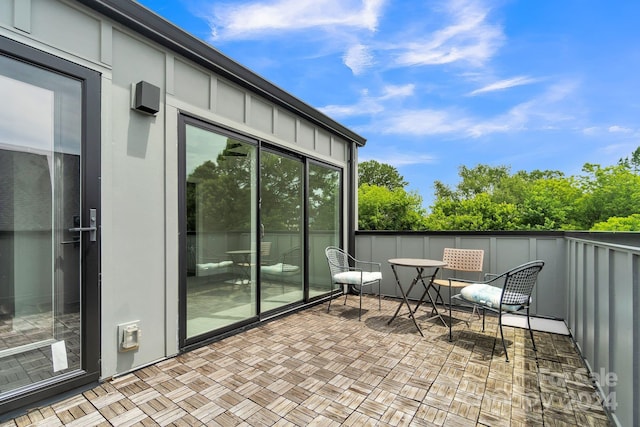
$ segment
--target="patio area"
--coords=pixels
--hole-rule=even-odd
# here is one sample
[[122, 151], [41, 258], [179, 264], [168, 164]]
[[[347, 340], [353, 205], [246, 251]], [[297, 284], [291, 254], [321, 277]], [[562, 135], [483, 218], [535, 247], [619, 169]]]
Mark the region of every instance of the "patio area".
[[[452, 343], [448, 339], [448, 329], [438, 319], [426, 320], [431, 311], [421, 308], [417, 318], [425, 336], [421, 337], [406, 312], [387, 325], [400, 301], [395, 299], [382, 299], [382, 311], [377, 311], [377, 298], [367, 297], [363, 302], [363, 319], [358, 323], [357, 297], [351, 296], [345, 306], [342, 298], [335, 299], [328, 313], [326, 303], [270, 322], [221, 341], [108, 381], [95, 388], [51, 405], [33, 410], [0, 426], [53, 425], [160, 425], [337, 426], [342, 425], [365, 426], [405, 425], [488, 426], [610, 426], [583, 362], [569, 336], [535, 332], [538, 352], [533, 352], [527, 330], [505, 327], [505, 337], [511, 362], [506, 364], [495, 317], [488, 317], [486, 332], [481, 331], [481, 322], [473, 322], [469, 328], [462, 322], [455, 323]], [[468, 313], [458, 313], [460, 319]]]

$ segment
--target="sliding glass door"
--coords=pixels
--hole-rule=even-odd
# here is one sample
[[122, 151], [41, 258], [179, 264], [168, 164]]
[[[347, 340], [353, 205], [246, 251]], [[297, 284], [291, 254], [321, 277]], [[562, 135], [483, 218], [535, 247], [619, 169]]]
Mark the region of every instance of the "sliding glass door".
[[261, 154], [261, 239], [262, 250], [261, 265], [261, 292], [260, 305], [262, 313], [293, 303], [302, 301], [304, 296], [303, 270], [302, 255], [304, 225], [303, 220], [304, 203], [303, 194], [304, 170], [300, 159], [270, 151], [263, 150]]
[[184, 235], [186, 248], [183, 259], [183, 265], [186, 272], [185, 294], [183, 309], [185, 339], [189, 339], [242, 322], [257, 316], [257, 232], [256, 146], [251, 142], [183, 117], [185, 167], [184, 174]]
[[331, 289], [331, 279], [324, 251], [327, 246], [340, 246], [341, 242], [341, 176], [340, 170], [325, 165], [311, 162], [309, 166], [308, 215], [309, 249], [309, 298], [326, 295]]
[[269, 145], [190, 117], [180, 115], [181, 235], [180, 345], [184, 348], [268, 317], [289, 308], [327, 295], [330, 291], [330, 279], [324, 251], [327, 246], [341, 244], [342, 194], [342, 170]]

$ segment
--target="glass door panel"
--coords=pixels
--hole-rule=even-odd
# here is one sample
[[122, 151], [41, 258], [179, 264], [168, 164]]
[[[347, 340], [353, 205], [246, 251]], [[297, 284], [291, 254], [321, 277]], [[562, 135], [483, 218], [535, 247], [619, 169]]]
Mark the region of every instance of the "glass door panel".
[[341, 171], [318, 164], [310, 163], [309, 168], [309, 188], [308, 205], [309, 217], [308, 221], [309, 237], [309, 297], [313, 298], [330, 292], [331, 286], [331, 280], [324, 251], [327, 246], [339, 246], [341, 229], [340, 225], [341, 215], [340, 191], [341, 185]]
[[87, 236], [68, 230], [82, 225], [81, 208], [82, 82], [0, 55], [0, 139], [0, 373], [0, 401], [38, 383], [46, 383], [82, 368], [81, 311], [82, 269], [80, 251]]
[[186, 199], [186, 339], [206, 334], [248, 319], [257, 315], [257, 265], [256, 202], [257, 198], [256, 181], [256, 146], [210, 129], [186, 123], [185, 127]]
[[293, 303], [302, 301], [304, 297], [302, 252], [303, 240], [303, 208], [304, 204], [303, 189], [303, 163], [298, 159], [288, 157], [265, 150], [261, 154], [261, 239], [263, 249], [261, 259], [261, 312], [266, 312]]

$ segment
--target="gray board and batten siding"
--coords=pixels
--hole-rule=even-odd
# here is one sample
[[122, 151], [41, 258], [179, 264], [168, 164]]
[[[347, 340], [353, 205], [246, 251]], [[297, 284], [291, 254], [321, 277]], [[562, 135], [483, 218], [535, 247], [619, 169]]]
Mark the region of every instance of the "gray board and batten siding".
[[[500, 273], [518, 265], [532, 260], [541, 259], [545, 261], [545, 266], [534, 289], [532, 313], [555, 318], [564, 318], [566, 297], [563, 291], [565, 285], [561, 283], [564, 276], [566, 244], [563, 233], [485, 233], [471, 232], [467, 233], [453, 232], [432, 233], [426, 232], [411, 232], [403, 233], [358, 231], [356, 235], [356, 246], [358, 259], [369, 259], [382, 263], [383, 278], [382, 294], [401, 298], [388, 259], [395, 258], [423, 258], [441, 260], [445, 247], [476, 249], [484, 250], [484, 273]], [[409, 283], [415, 275], [415, 271], [407, 268], [402, 268], [397, 270], [403, 283]], [[477, 273], [466, 274], [458, 274], [458, 277], [477, 280]], [[421, 290], [416, 287], [409, 298], [420, 298]], [[440, 274], [447, 275], [444, 269]]]
[[[101, 377], [105, 378], [134, 369], [178, 353], [179, 241], [179, 214], [178, 117], [182, 114], [191, 116], [341, 169], [345, 182], [355, 175], [350, 163], [357, 158], [356, 148], [364, 145], [366, 140], [307, 104], [227, 57], [206, 43], [190, 35], [134, 1], [120, 0], [14, 0], [0, 2], [0, 36], [10, 39], [98, 72], [101, 76], [101, 141], [90, 141], [100, 145], [101, 253]], [[154, 117], [132, 110], [132, 86], [142, 80], [160, 88], [160, 110]], [[137, 352], [118, 353], [116, 325], [137, 320], [143, 333], [143, 343]], [[342, 185], [343, 224], [353, 223], [352, 185]], [[344, 226], [342, 240], [347, 243], [349, 227]]]

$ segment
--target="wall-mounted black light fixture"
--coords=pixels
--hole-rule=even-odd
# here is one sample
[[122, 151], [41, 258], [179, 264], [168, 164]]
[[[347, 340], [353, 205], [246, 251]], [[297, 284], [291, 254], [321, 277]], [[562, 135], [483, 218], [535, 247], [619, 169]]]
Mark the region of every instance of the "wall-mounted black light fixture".
[[134, 92], [133, 107], [136, 110], [145, 114], [154, 115], [160, 110], [160, 88], [145, 81], [139, 81], [135, 86]]

